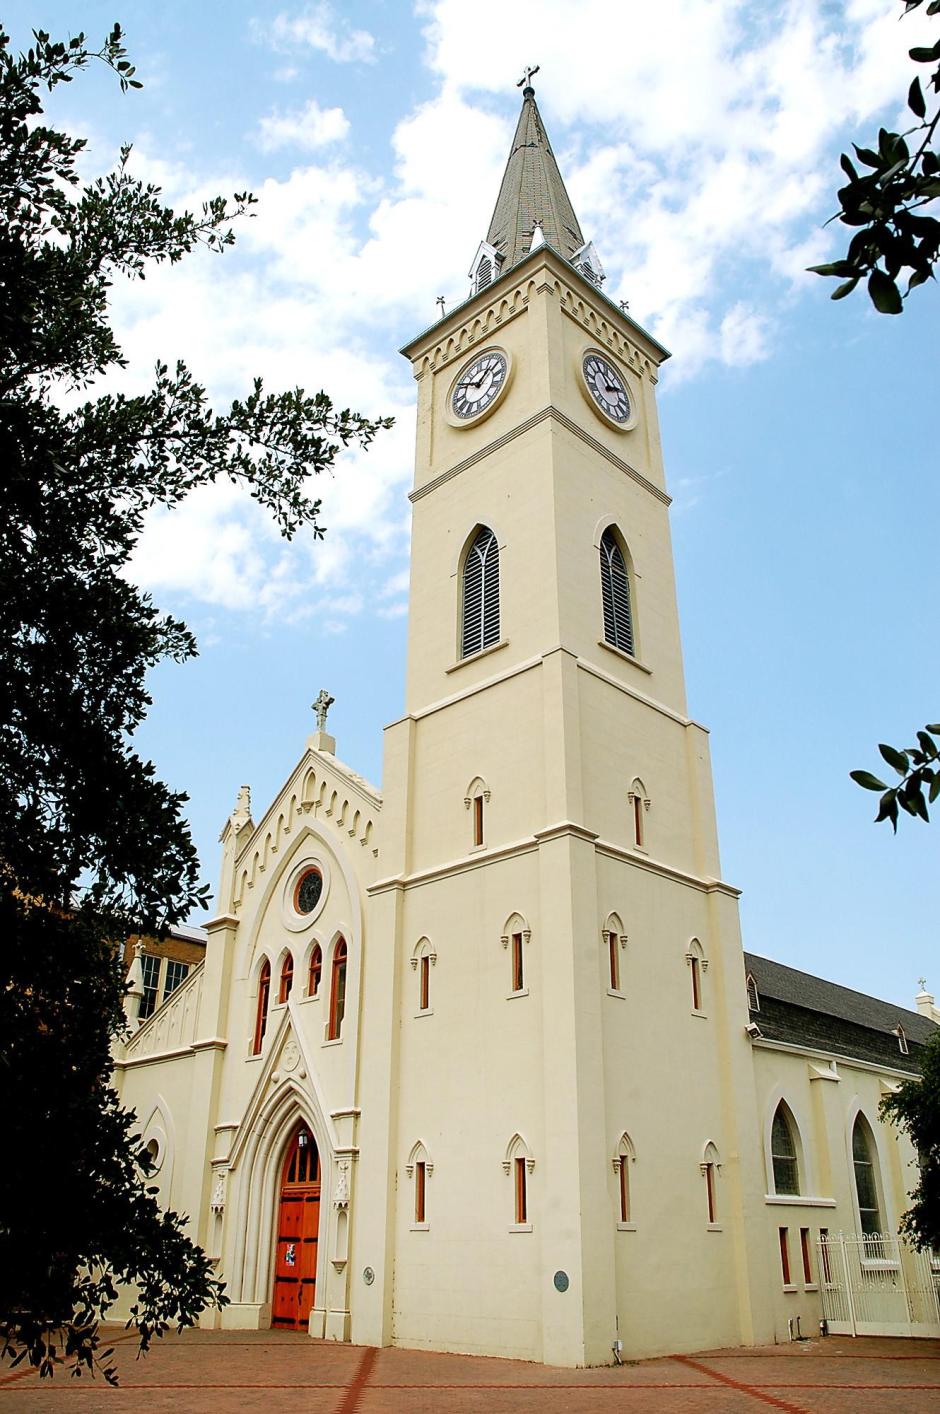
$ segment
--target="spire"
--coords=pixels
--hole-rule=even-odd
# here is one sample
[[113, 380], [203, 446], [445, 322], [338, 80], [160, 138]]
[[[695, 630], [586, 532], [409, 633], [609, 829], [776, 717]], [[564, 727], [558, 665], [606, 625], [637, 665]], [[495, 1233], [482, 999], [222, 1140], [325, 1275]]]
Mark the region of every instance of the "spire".
[[544, 241], [569, 260], [586, 244], [563, 182], [536, 103], [531, 78], [536, 70], [527, 69], [523, 79], [523, 105], [486, 241], [498, 253], [502, 272], [510, 269], [529, 251], [536, 224], [540, 227]]

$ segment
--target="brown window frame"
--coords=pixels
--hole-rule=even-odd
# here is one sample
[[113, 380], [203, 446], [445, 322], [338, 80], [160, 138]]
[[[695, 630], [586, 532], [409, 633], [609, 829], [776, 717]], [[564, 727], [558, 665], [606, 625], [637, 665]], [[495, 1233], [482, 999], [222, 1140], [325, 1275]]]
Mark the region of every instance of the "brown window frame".
[[528, 1220], [527, 1213], [527, 1186], [526, 1159], [518, 1156], [515, 1160], [515, 1182], [514, 1186], [515, 1192], [515, 1223], [519, 1226], [527, 1224]]
[[419, 1009], [423, 1011], [429, 1010], [429, 993], [430, 957], [427, 953], [419, 958]]
[[477, 794], [473, 799], [473, 842], [475, 848], [484, 845], [484, 798], [483, 794]]
[[511, 934], [511, 941], [512, 989], [513, 993], [521, 993], [524, 989], [524, 959], [523, 954], [524, 938], [521, 932]]
[[608, 941], [610, 976], [610, 986], [613, 991], [620, 991], [620, 975], [619, 938], [615, 931], [609, 931], [608, 936]]
[[414, 1169], [415, 1179], [415, 1223], [426, 1223], [426, 1160], [416, 1160]]
[[717, 1221], [717, 1207], [715, 1183], [715, 1165], [712, 1161], [703, 1165], [706, 1189], [707, 1216], [709, 1225], [715, 1225]]
[[308, 997], [314, 997], [318, 995], [322, 974], [322, 950], [319, 944], [316, 944], [311, 952], [308, 973]]
[[701, 961], [697, 955], [693, 954], [690, 959], [690, 964], [693, 1010], [697, 1012], [702, 1011]]
[[809, 1228], [800, 1227], [800, 1242], [804, 1285], [814, 1285], [809, 1242]]
[[293, 982], [293, 959], [292, 954], [288, 953], [283, 962], [279, 979], [278, 1004], [285, 1004], [289, 998]]
[[779, 1227], [778, 1236], [783, 1284], [788, 1287], [792, 1285], [789, 1249], [789, 1227]]
[[640, 848], [644, 847], [644, 833], [642, 817], [643, 807], [643, 801], [638, 792], [633, 798], [634, 831], [635, 835], [635, 845]]
[[345, 1015], [345, 1002], [348, 956], [348, 949], [344, 939], [340, 937], [334, 948], [331, 969], [331, 984], [328, 1029], [328, 1040], [337, 1040], [341, 1038], [342, 1028]]
[[627, 1155], [621, 1155], [619, 1166], [619, 1176], [620, 1222], [627, 1223], [631, 1222], [630, 1211], [630, 1194], [628, 1165], [630, 1160]]
[[266, 1030], [271, 974], [270, 963], [266, 958], [260, 971], [258, 989], [255, 1026], [252, 1044], [251, 1055], [260, 1055]]

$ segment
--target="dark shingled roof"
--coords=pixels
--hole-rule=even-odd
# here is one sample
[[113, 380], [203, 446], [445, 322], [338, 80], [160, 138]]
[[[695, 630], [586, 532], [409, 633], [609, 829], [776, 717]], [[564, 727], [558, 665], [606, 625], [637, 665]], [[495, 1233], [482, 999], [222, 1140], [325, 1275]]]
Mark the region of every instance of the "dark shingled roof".
[[562, 179], [531, 88], [527, 86], [512, 146], [486, 239], [504, 258], [503, 273], [529, 252], [535, 223], [540, 223], [545, 242], [568, 259], [584, 244], [584, 239]]
[[[937, 1030], [934, 1022], [920, 1014], [750, 953], [744, 953], [745, 968], [757, 984], [761, 1009], [752, 1014], [765, 1038], [810, 1047], [914, 1073], [920, 1072], [919, 1047]], [[895, 1028], [902, 1025], [909, 1047], [908, 1055], [901, 1053]]]

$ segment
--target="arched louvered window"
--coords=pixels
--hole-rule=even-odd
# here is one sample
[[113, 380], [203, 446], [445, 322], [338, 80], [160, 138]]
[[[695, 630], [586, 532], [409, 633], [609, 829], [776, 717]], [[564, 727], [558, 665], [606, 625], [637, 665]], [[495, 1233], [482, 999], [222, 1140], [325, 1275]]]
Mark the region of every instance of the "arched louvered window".
[[628, 574], [623, 553], [613, 530], [610, 526], [601, 537], [600, 560], [605, 641], [633, 656], [635, 649]]
[[467, 554], [464, 566], [463, 581], [461, 656], [466, 657], [498, 643], [500, 634], [499, 613], [499, 579], [498, 548], [495, 535], [486, 527], [481, 527], [475, 536]]
[[882, 1230], [882, 1218], [879, 1197], [876, 1150], [870, 1128], [863, 1116], [859, 1114], [855, 1120], [852, 1138], [852, 1152], [855, 1182], [860, 1224], [865, 1241], [865, 1254], [869, 1257], [883, 1256], [879, 1243], [875, 1240]]
[[492, 277], [492, 262], [488, 257], [484, 256], [480, 261], [477, 270], [476, 287], [476, 291], [479, 292], [490, 284]]
[[788, 1108], [782, 1100], [777, 1107], [773, 1119], [771, 1133], [771, 1151], [774, 1191], [777, 1195], [796, 1196], [800, 1195], [799, 1162], [792, 1118]]

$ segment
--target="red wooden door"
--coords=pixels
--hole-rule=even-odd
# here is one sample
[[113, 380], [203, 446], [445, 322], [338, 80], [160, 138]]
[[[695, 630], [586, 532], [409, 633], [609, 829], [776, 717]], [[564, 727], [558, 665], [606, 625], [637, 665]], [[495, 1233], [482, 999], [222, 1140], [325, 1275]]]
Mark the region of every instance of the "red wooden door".
[[310, 1312], [315, 1303], [320, 1195], [319, 1157], [313, 1137], [304, 1125], [295, 1135], [288, 1148], [283, 1169], [279, 1200], [274, 1287], [272, 1305], [272, 1325], [306, 1330]]

